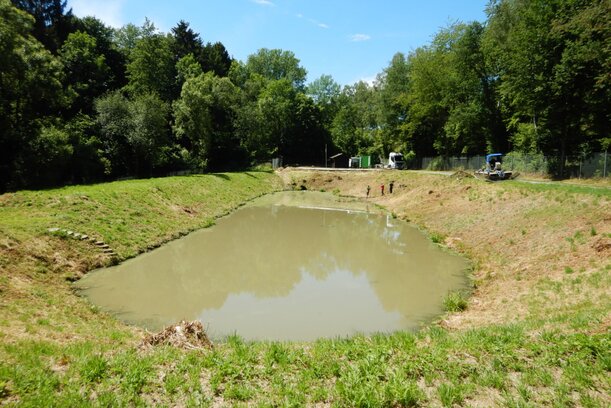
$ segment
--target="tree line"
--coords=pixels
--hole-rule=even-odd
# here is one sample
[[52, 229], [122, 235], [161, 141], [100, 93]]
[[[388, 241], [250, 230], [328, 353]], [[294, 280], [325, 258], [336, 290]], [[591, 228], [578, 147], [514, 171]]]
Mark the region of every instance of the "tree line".
[[306, 84], [307, 72], [292, 51], [262, 48], [243, 61], [234, 60], [222, 43], [207, 43], [183, 20], [165, 34], [147, 20], [142, 26], [128, 24], [115, 30], [94, 17], [77, 18], [66, 7], [66, 0], [0, 0], [0, 191], [99, 181], [124, 177], [149, 177], [179, 170], [197, 169], [215, 171], [240, 169], [282, 155], [285, 163], [324, 164], [325, 151], [386, 157], [389, 151], [401, 151], [412, 160], [431, 155], [474, 155], [494, 151], [540, 153], [556, 157], [555, 173], [561, 174], [570, 154], [605, 150], [611, 142], [608, 134], [611, 69], [611, 7], [606, 0], [493, 0], [488, 4], [486, 22], [454, 23], [440, 30], [429, 44], [405, 54], [397, 53], [373, 84], [362, 82], [342, 87], [326, 74]]

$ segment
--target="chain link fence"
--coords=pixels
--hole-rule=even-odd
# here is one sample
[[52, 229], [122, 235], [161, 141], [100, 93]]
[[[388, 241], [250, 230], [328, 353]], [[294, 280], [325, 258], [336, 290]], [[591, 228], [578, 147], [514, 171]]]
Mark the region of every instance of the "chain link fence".
[[[608, 152], [585, 155], [567, 157], [563, 172], [565, 177], [578, 178], [609, 177], [611, 162]], [[509, 153], [503, 157], [503, 168], [521, 173], [542, 175], [559, 174], [558, 157], [549, 157], [541, 155], [533, 155], [518, 153]], [[473, 171], [485, 167], [485, 156], [457, 157], [426, 157], [422, 158], [420, 166], [416, 165], [416, 169], [446, 171], [456, 171], [460, 170]]]

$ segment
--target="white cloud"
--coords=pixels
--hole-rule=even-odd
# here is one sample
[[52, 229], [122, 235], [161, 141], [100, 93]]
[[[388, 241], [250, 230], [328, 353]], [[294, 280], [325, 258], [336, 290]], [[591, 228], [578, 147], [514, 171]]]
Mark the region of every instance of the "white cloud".
[[348, 84], [353, 85], [362, 82], [366, 83], [367, 85], [371, 87], [375, 86], [378, 82], [378, 75], [374, 74], [375, 75], [368, 75], [364, 74], [359, 76], [353, 77], [355, 79], [353, 79], [346, 84]]
[[272, 2], [268, 0], [250, 0], [254, 3], [259, 4], [257, 5], [268, 6], [274, 6], [276, 5]]
[[372, 86], [376, 83], [377, 79], [377, 75], [371, 75], [373, 76], [368, 76], [362, 77], [356, 82], [361, 82], [361, 81], [366, 83], [370, 86]]
[[67, 6], [72, 8], [74, 14], [79, 17], [93, 16], [101, 20], [106, 24], [116, 28], [120, 27], [124, 25], [122, 11], [125, 0], [71, 0]]
[[366, 34], [355, 34], [349, 37], [352, 42], [359, 42], [366, 41], [371, 39], [371, 36], [370, 36]]
[[[316, 19], [308, 18], [307, 21], [319, 27], [320, 28], [326, 29], [330, 28], [329, 25], [328, 25], [317, 20]], [[302, 14], [298, 14], [297, 17], [299, 18], [303, 18], [303, 16]]]

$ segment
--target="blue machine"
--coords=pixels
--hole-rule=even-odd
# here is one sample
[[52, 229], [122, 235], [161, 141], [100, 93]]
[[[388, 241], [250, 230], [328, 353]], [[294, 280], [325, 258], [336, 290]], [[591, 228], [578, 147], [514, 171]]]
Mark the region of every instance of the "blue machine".
[[504, 171], [502, 168], [502, 161], [503, 153], [494, 153], [486, 155], [486, 163], [485, 167], [475, 172], [475, 175], [488, 181], [492, 181], [505, 180], [513, 178], [518, 175], [514, 175], [512, 171]]
[[501, 161], [503, 154], [501, 153], [494, 153], [486, 155], [486, 162], [490, 164], [491, 160], [491, 159], [495, 158], [495, 161], [497, 157], [498, 158], [500, 162]]

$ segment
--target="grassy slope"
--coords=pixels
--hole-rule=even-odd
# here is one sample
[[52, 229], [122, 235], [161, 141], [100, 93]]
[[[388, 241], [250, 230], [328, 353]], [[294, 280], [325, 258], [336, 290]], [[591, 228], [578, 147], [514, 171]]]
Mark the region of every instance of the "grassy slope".
[[92, 268], [112, 261], [90, 244], [45, 233], [48, 227], [61, 227], [88, 234], [107, 242], [123, 259], [201, 226], [253, 197], [280, 188], [279, 179], [265, 173], [234, 174], [131, 181], [37, 192], [0, 195], [0, 402], [29, 405], [234, 405], [238, 404], [301, 405], [305, 404], [438, 406], [465, 405], [549, 405], [608, 406], [610, 390], [609, 319], [609, 198], [608, 190], [573, 187], [526, 186], [514, 183], [496, 184], [393, 172], [336, 175], [284, 172], [285, 181], [355, 196], [363, 196], [367, 183], [375, 187], [395, 176], [395, 194], [371, 199], [430, 231], [434, 237], [475, 260], [474, 282], [477, 286], [465, 312], [447, 316], [440, 325], [418, 333], [319, 341], [311, 344], [249, 343], [233, 338], [209, 352], [185, 351], [162, 347], [144, 352], [135, 347], [143, 334], [97, 311], [72, 293], [66, 279], [72, 279]]

